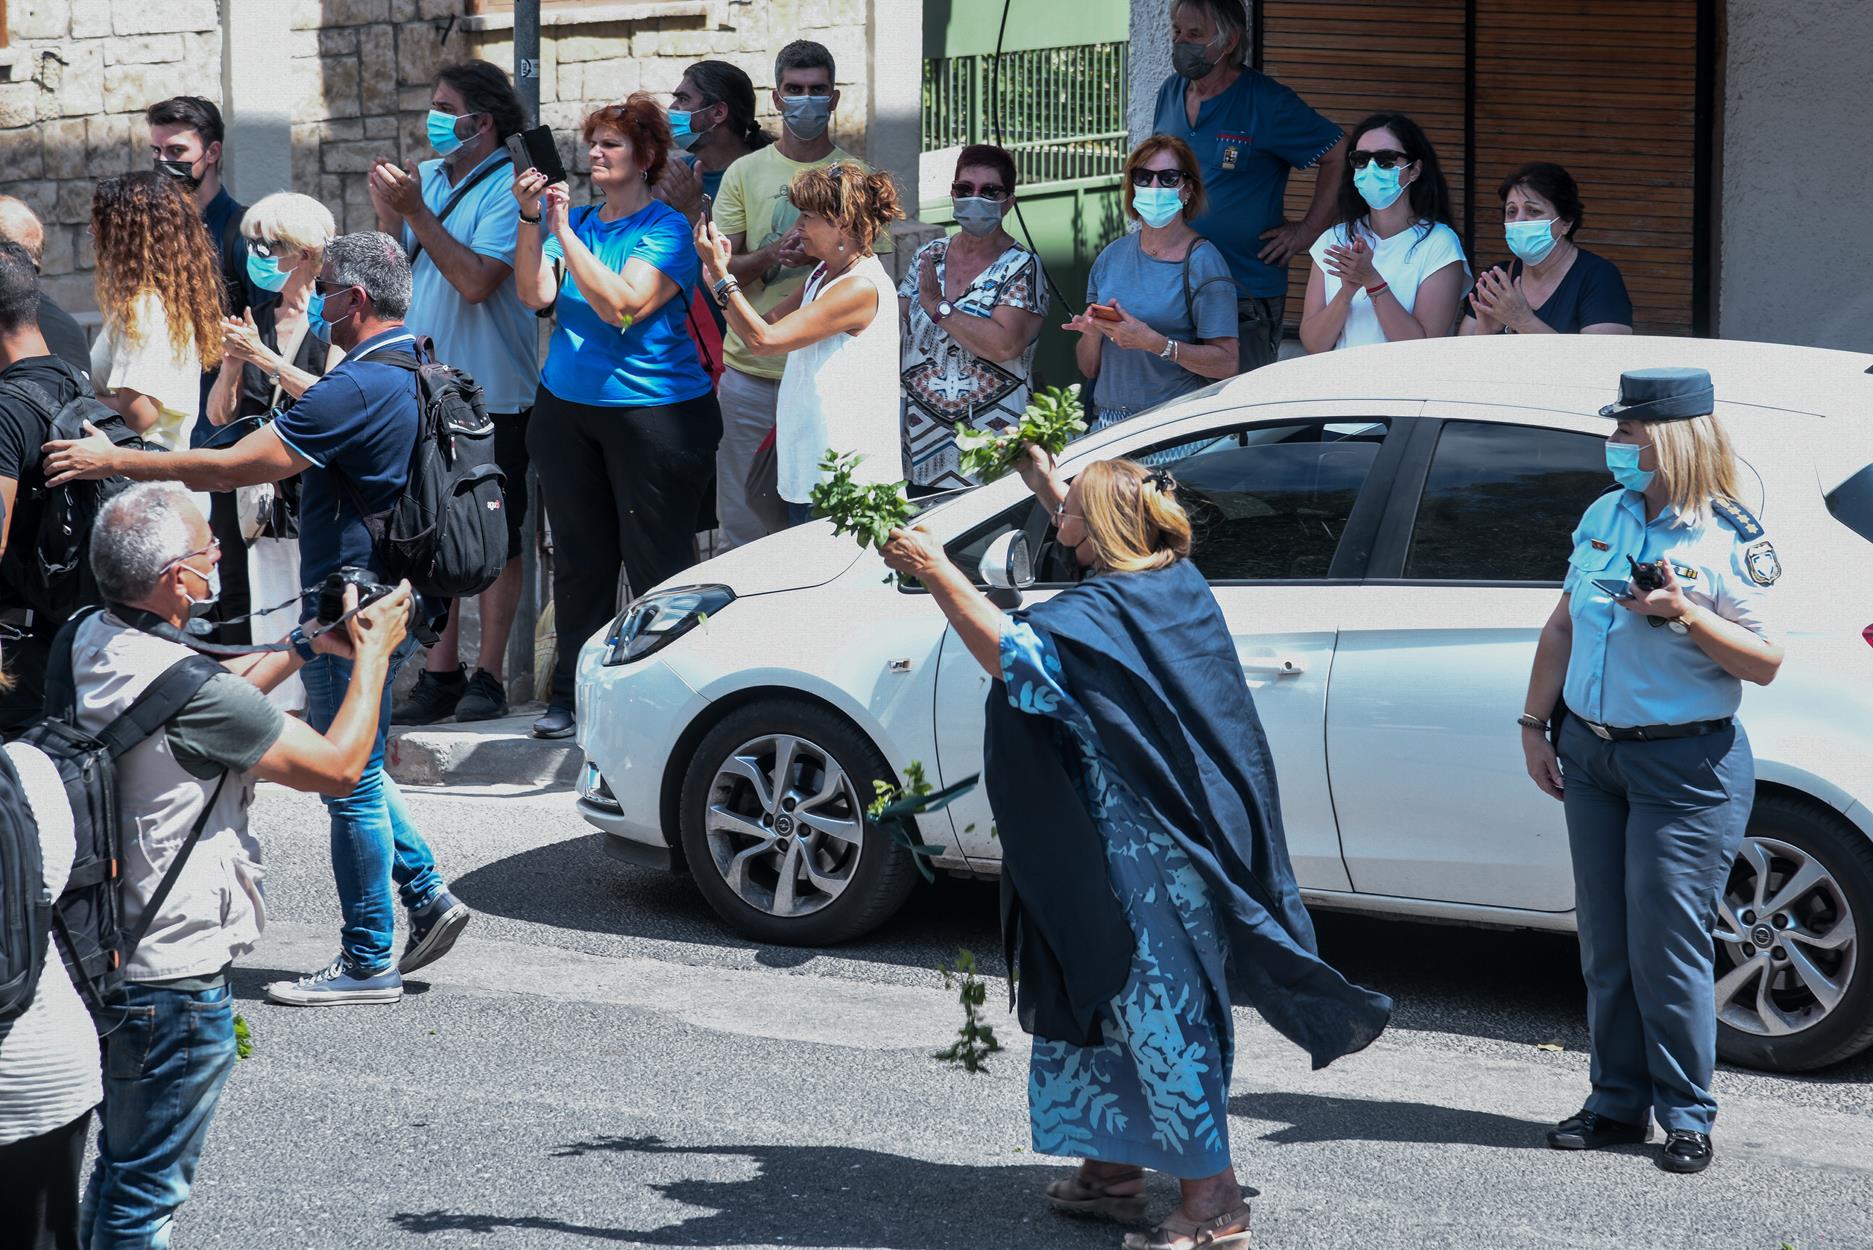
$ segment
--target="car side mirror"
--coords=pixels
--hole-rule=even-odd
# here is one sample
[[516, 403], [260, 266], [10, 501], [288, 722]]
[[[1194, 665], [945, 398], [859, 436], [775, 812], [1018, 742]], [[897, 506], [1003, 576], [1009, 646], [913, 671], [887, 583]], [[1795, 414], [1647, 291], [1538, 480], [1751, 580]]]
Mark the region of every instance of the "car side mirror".
[[989, 587], [989, 598], [1001, 608], [1019, 607], [1022, 590], [1034, 584], [1031, 550], [1026, 534], [1019, 530], [1011, 530], [992, 541], [979, 562], [978, 571], [981, 581]]

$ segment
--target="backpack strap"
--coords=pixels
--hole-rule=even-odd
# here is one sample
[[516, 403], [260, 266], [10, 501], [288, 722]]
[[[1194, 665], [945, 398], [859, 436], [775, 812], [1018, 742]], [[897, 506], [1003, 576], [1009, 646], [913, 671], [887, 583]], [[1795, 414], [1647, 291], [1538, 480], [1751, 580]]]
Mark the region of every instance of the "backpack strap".
[[[448, 217], [470, 191], [504, 165], [512, 165], [512, 157], [503, 152], [498, 159], [485, 165], [452, 192], [436, 215], [439, 224], [445, 226]], [[420, 240], [416, 240], [407, 251], [407, 258], [412, 267], [424, 248]]]
[[128, 709], [95, 736], [115, 761], [144, 741], [181, 711], [211, 677], [229, 672], [221, 664], [205, 656], [191, 655], [177, 660], [143, 691]]
[[126, 968], [172, 889], [213, 812], [224, 789], [231, 770], [224, 770], [185, 840], [178, 850], [138, 922], [122, 939], [122, 958]]

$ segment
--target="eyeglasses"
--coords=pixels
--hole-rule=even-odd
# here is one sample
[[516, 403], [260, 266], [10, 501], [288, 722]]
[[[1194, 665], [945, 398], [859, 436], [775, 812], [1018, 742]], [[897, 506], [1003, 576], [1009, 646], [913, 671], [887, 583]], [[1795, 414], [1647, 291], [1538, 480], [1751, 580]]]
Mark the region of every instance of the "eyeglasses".
[[1186, 172], [1181, 169], [1163, 169], [1155, 170], [1143, 167], [1132, 170], [1130, 177], [1131, 186], [1139, 188], [1150, 187], [1154, 182], [1157, 186], [1174, 189], [1183, 186], [1187, 177]]
[[985, 183], [978, 186], [965, 181], [952, 182], [951, 193], [953, 198], [984, 198], [992, 200], [1000, 200], [1009, 194], [1009, 189], [997, 183]]
[[1056, 527], [1067, 518], [1085, 520], [1083, 514], [1075, 514], [1067, 512], [1064, 500], [1050, 511]]
[[1408, 164], [1414, 159], [1406, 153], [1393, 149], [1355, 150], [1350, 155], [1350, 161], [1353, 168], [1364, 169], [1368, 163], [1376, 161], [1381, 169], [1389, 170], [1403, 164]]
[[188, 566], [186, 562], [200, 556], [219, 552], [221, 543], [218, 538], [211, 538], [210, 543], [203, 547], [189, 552], [173, 560], [163, 567], [165, 572], [180, 565], [185, 567], [189, 567], [189, 571], [196, 572], [198, 576], [207, 576], [200, 571]]
[[315, 278], [314, 282], [315, 290], [322, 295], [330, 295], [352, 289], [356, 284], [347, 284], [321, 278]]

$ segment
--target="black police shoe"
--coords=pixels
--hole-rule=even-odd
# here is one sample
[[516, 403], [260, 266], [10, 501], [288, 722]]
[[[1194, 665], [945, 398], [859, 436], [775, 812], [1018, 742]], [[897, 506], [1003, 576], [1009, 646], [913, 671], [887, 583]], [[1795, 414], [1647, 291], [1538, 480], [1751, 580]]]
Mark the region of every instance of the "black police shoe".
[[532, 727], [533, 736], [546, 739], [559, 739], [572, 736], [577, 728], [573, 710], [555, 705], [548, 707], [545, 713], [535, 720]]
[[391, 723], [401, 725], [426, 725], [442, 721], [453, 715], [467, 687], [467, 681], [461, 668], [452, 673], [439, 673], [424, 669], [406, 699], [393, 707]]
[[1649, 1139], [1650, 1127], [1649, 1120], [1636, 1125], [1611, 1119], [1589, 1110], [1583, 1109], [1548, 1132], [1547, 1141], [1552, 1148], [1564, 1150], [1595, 1150], [1611, 1146], [1643, 1143]]
[[1696, 1173], [1708, 1168], [1714, 1156], [1714, 1148], [1708, 1135], [1688, 1130], [1670, 1130], [1656, 1161], [1662, 1170], [1677, 1173]]
[[509, 709], [503, 683], [485, 670], [478, 668], [468, 680], [465, 690], [455, 708], [457, 722], [466, 722], [488, 720], [505, 716]]

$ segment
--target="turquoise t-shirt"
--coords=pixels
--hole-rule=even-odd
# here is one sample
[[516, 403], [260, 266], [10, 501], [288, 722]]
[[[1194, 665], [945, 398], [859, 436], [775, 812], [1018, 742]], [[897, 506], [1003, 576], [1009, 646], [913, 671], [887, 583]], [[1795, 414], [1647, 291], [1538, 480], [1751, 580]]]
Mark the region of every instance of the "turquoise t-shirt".
[[[607, 268], [620, 273], [632, 258], [641, 259], [675, 282], [680, 290], [655, 311], [623, 330], [603, 320], [585, 300], [568, 270], [562, 280], [557, 307], [558, 326], [550, 344], [541, 384], [556, 397], [572, 402], [604, 407], [668, 405], [700, 397], [712, 389], [686, 325], [686, 311], [701, 269], [690, 230], [684, 215], [654, 199], [643, 210], [615, 221], [604, 222], [593, 205], [574, 209], [569, 220], [574, 234]], [[545, 258], [559, 262], [564, 255], [556, 238], [548, 238], [542, 248]]]

